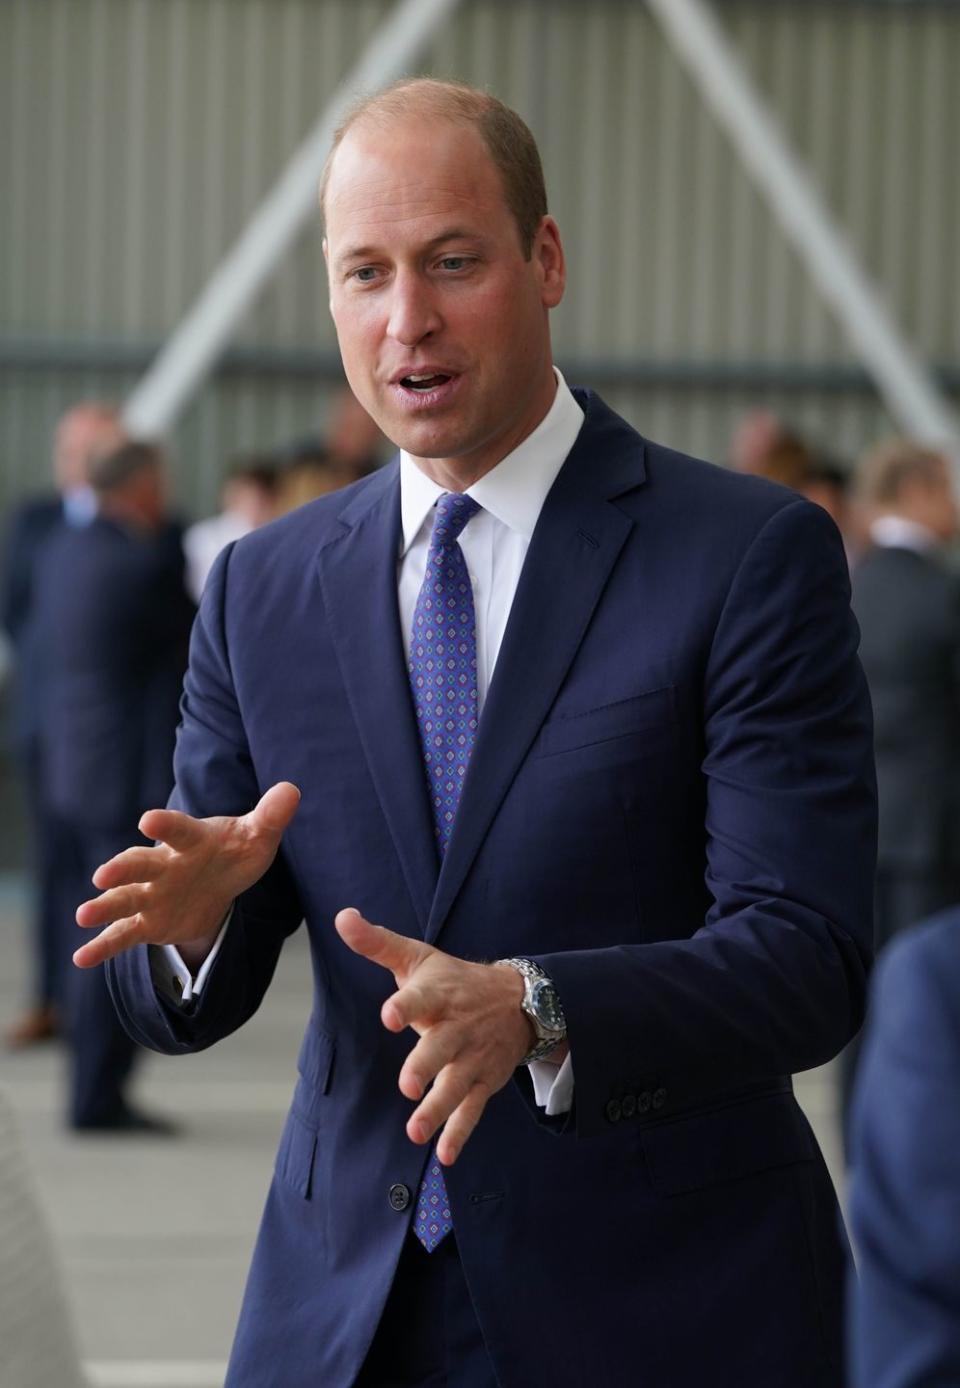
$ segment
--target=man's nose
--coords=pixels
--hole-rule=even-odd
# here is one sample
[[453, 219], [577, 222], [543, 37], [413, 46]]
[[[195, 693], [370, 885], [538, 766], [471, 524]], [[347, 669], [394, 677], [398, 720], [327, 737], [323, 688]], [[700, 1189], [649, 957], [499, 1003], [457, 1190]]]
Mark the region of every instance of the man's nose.
[[401, 274], [396, 277], [392, 290], [389, 320], [387, 330], [389, 335], [404, 346], [413, 346], [438, 330], [442, 321], [431, 287], [417, 274]]

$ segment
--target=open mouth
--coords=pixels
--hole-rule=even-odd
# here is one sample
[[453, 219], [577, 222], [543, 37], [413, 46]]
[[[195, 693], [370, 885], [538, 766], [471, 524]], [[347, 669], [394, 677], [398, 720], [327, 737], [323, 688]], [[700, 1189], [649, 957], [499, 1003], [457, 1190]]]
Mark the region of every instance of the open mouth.
[[427, 375], [420, 375], [412, 374], [401, 378], [400, 383], [404, 388], [419, 392], [426, 392], [439, 388], [453, 378], [449, 374], [436, 373]]

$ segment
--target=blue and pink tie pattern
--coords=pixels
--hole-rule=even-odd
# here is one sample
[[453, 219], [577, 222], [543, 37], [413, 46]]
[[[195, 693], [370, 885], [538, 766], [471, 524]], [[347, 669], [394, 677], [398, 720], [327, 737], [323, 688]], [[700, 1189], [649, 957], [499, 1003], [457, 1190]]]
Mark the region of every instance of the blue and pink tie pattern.
[[[474, 604], [469, 575], [457, 537], [480, 506], [465, 494], [446, 493], [438, 500], [424, 579], [416, 604], [411, 637], [409, 673], [422, 746], [439, 853], [442, 857], [448, 844], [478, 725], [477, 655]], [[413, 1224], [414, 1232], [429, 1253], [454, 1228], [443, 1173], [434, 1150], [420, 1188]]]

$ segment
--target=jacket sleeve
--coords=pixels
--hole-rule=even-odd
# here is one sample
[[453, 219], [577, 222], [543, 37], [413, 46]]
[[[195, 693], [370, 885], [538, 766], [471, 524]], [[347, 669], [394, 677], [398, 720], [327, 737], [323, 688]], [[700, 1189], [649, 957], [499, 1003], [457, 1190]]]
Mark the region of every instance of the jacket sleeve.
[[858, 631], [850, 609], [846, 562], [837, 531], [824, 511], [798, 498], [771, 516], [746, 550], [727, 592], [705, 670], [703, 688], [706, 882], [713, 899], [705, 920], [681, 922], [673, 940], [540, 956], [539, 961], [554, 980], [566, 1013], [575, 1080], [575, 1131], [580, 1137], [610, 1131], [605, 1109], [622, 1092], [652, 1094], [665, 1115], [722, 1091], [778, 1078], [823, 1063], [837, 1053], [861, 1023], [872, 930], [872, 888], [876, 849], [876, 806], [870, 704], [857, 656]]
[[851, 1125], [851, 1220], [858, 1251], [859, 1283], [852, 1288], [850, 1333], [851, 1383], [858, 1388], [907, 1388], [960, 1382], [960, 1164], [956, 1155], [960, 1149], [960, 1012], [958, 990], [960, 957], [952, 940], [960, 926], [956, 911], [900, 939], [885, 953], [875, 979], [868, 1036], [862, 1055]]
[[[138, 1043], [168, 1053], [203, 1049], [236, 1029], [255, 1012], [272, 977], [284, 939], [297, 928], [304, 914], [281, 849], [274, 863], [259, 882], [237, 899], [229, 927], [198, 1002], [192, 1011], [170, 1005], [154, 989], [147, 946], [139, 946], [106, 963], [107, 982], [124, 1027]], [[248, 746], [232, 675], [226, 633], [230, 548], [221, 555], [211, 575], [193, 631], [174, 761], [176, 781], [169, 806], [197, 817], [246, 814], [267, 787], [259, 785]]]

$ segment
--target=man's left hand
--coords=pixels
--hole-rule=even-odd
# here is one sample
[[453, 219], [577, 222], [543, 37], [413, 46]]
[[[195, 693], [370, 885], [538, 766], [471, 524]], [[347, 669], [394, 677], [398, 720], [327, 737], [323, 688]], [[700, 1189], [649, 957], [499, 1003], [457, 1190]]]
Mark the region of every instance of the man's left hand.
[[349, 948], [392, 972], [399, 989], [384, 1002], [381, 1013], [383, 1024], [394, 1033], [411, 1026], [421, 1037], [400, 1068], [399, 1089], [408, 1099], [421, 1101], [408, 1121], [406, 1131], [413, 1143], [426, 1144], [442, 1126], [436, 1154], [443, 1165], [452, 1165], [468, 1139], [491, 1096], [506, 1084], [535, 1040], [533, 1026], [520, 1007], [525, 985], [517, 970], [505, 965], [472, 963], [447, 954], [422, 941], [403, 936], [366, 921], [354, 908], [339, 911], [334, 924]]

